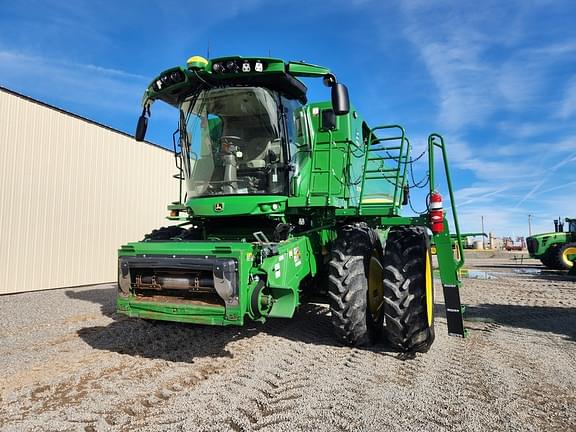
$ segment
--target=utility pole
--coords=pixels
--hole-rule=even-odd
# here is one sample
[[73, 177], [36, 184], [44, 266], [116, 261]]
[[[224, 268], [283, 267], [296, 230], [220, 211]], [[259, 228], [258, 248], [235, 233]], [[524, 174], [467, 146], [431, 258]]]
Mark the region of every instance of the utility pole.
[[532, 215], [530, 214], [528, 214], [528, 222], [529, 236], [531, 236], [531, 221]]
[[[481, 219], [481, 230], [484, 235], [484, 217], [482, 214]], [[482, 239], [483, 245], [483, 249], [485, 249], [485, 237], [483, 234]]]

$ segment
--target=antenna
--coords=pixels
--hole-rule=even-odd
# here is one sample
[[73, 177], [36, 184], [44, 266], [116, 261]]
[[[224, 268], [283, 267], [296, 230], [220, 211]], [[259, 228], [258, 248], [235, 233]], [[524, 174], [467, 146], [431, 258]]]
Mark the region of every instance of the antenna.
[[271, 57], [271, 50], [269, 47], [268, 57]]
[[207, 49], [207, 59], [210, 59], [210, 40], [208, 40]]

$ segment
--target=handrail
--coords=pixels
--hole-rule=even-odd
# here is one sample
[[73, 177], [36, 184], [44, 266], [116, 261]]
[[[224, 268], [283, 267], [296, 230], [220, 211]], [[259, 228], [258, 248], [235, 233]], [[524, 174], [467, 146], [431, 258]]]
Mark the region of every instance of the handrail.
[[[444, 169], [449, 193], [452, 212], [456, 233], [456, 237], [459, 253], [459, 258], [455, 268], [458, 270], [464, 265], [464, 253], [457, 215], [456, 211], [456, 207], [448, 163], [447, 155], [444, 140], [442, 136], [436, 133], [431, 133], [428, 138], [428, 143], [430, 190], [430, 194], [435, 191], [434, 154], [434, 147], [440, 148], [442, 152], [442, 156], [444, 164]], [[439, 142], [435, 141], [439, 138]]]
[[[358, 204], [358, 213], [360, 212], [364, 195], [366, 180], [376, 180], [377, 178], [365, 176], [368, 172], [367, 168], [369, 160], [376, 160], [368, 157], [371, 151], [380, 151], [399, 150], [397, 162], [396, 174], [394, 181], [394, 188], [393, 205], [396, 206], [396, 203], [399, 198], [399, 192], [402, 186], [399, 181], [403, 184], [405, 180], [407, 160], [410, 149], [410, 144], [403, 127], [399, 125], [387, 125], [385, 126], [378, 126], [371, 129], [369, 133], [369, 140], [365, 154], [363, 169], [361, 188]], [[400, 133], [399, 136], [380, 138], [375, 135], [375, 130], [398, 129]], [[371, 150], [370, 146], [381, 143], [384, 141], [392, 141], [395, 140], [400, 140], [400, 146], [385, 147], [381, 147]], [[400, 175], [401, 169], [401, 164], [405, 164], [402, 171], [402, 176]], [[392, 177], [385, 177], [390, 179]]]
[[[410, 155], [411, 149], [411, 144], [408, 138], [407, 137], [405, 138], [407, 145], [407, 149], [404, 155], [404, 163], [402, 177], [402, 181], [399, 187], [397, 182], [397, 185], [396, 190], [403, 190], [404, 184], [406, 180], [406, 176], [408, 163], [408, 156]], [[397, 199], [400, 199], [399, 195]], [[402, 157], [401, 154], [400, 157]]]
[[331, 192], [332, 180], [332, 176], [334, 172], [332, 165], [332, 160], [333, 138], [333, 134], [331, 129], [328, 129], [329, 143], [328, 142], [329, 147], [328, 162], [328, 176], [327, 201], [326, 206], [330, 206], [332, 199]]

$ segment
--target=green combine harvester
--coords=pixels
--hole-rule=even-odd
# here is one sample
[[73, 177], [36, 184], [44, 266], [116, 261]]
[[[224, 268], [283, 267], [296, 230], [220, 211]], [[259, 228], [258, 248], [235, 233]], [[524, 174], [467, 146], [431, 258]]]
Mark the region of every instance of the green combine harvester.
[[[526, 241], [530, 257], [539, 259], [546, 267], [557, 270], [567, 270], [572, 269], [576, 260], [576, 218], [565, 218], [564, 223], [560, 219], [554, 220], [555, 228], [554, 232], [540, 234], [528, 237]], [[564, 224], [569, 225], [567, 231], [564, 231]]]
[[[434, 153], [441, 153], [457, 235], [458, 227], [444, 141], [438, 133], [428, 136], [429, 196], [426, 213], [413, 217], [401, 216], [401, 207], [408, 204], [407, 169], [412, 162], [409, 142], [402, 127], [396, 125], [369, 127], [349, 101], [347, 88], [325, 67], [273, 58], [226, 57], [209, 60], [196, 56], [189, 59], [186, 66], [168, 69], [153, 80], [145, 92], [135, 139], [143, 141], [152, 104], [159, 99], [179, 110], [179, 127], [173, 136], [181, 198], [168, 206], [171, 219], [179, 224], [156, 229], [140, 241], [123, 245], [119, 250], [119, 277], [118, 312], [131, 317], [211, 325], [242, 325], [250, 320], [263, 322], [269, 318], [290, 318], [304, 301], [322, 296], [330, 304], [332, 325], [340, 342], [359, 347], [373, 342], [382, 334], [394, 348], [406, 352], [425, 352], [434, 341], [434, 305], [430, 242], [434, 239], [445, 297], [448, 333], [464, 337], [458, 273], [464, 258], [456, 260], [441, 198], [435, 187]], [[307, 102], [307, 89], [300, 78], [320, 78], [331, 91], [331, 101]], [[457, 246], [463, 258], [460, 239]]]

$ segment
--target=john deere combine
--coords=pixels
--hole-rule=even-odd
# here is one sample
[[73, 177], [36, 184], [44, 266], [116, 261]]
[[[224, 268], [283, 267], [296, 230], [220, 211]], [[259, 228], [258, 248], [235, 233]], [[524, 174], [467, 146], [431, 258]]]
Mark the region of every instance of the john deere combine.
[[[145, 92], [135, 139], [143, 140], [152, 104], [159, 99], [179, 110], [178, 129], [173, 138], [180, 182], [180, 199], [168, 206], [174, 225], [155, 230], [139, 242], [129, 243], [119, 249], [119, 280], [118, 311], [131, 317], [214, 325], [242, 325], [248, 320], [264, 321], [269, 318], [291, 318], [302, 301], [322, 294], [330, 304], [332, 321], [337, 338], [350, 345], [369, 344], [381, 334], [400, 351], [427, 351], [434, 339], [434, 310], [430, 242], [433, 235], [443, 284], [449, 333], [464, 336], [457, 272], [464, 260], [455, 260], [441, 198], [435, 188], [434, 153], [440, 151], [453, 210], [454, 205], [443, 137], [433, 133], [428, 140], [429, 172], [429, 200], [426, 213], [412, 217], [400, 216], [401, 207], [408, 203], [410, 144], [402, 127], [396, 125], [369, 127], [348, 99], [348, 91], [327, 68], [299, 62], [286, 62], [273, 58], [248, 58], [235, 56], [208, 60], [197, 56], [189, 59], [186, 66], [168, 69], [153, 80]], [[331, 101], [310, 103], [301, 77], [320, 78], [331, 90]], [[452, 214], [458, 235], [457, 216]]]

